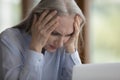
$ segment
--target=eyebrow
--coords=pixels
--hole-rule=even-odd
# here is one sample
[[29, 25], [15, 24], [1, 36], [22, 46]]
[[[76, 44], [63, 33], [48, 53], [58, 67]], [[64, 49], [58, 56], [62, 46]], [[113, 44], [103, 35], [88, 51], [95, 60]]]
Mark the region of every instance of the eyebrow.
[[[54, 31], [50, 34], [55, 35], [62, 36], [62, 34], [56, 31]], [[73, 35], [73, 31], [72, 33], [65, 35], [66, 37], [69, 36]]]

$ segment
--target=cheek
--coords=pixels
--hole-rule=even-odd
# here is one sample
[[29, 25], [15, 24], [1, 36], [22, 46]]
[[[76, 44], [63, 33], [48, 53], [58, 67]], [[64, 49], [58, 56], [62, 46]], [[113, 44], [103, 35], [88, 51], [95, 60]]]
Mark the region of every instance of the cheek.
[[66, 43], [70, 38], [71, 37], [65, 37], [64, 43]]
[[50, 35], [49, 40], [48, 38], [47, 44], [54, 44], [55, 40], [57, 39], [57, 37]]

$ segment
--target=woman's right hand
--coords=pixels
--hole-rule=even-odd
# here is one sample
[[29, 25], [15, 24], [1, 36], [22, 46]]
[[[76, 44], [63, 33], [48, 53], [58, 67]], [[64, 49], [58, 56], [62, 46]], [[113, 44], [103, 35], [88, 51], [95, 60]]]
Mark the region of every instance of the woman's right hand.
[[58, 21], [59, 17], [57, 16], [56, 18], [57, 11], [54, 11], [50, 12], [49, 10], [45, 10], [40, 16], [38, 20], [37, 21], [37, 17], [35, 14], [34, 17], [32, 25], [31, 30], [32, 37], [30, 45], [30, 49], [41, 53], [42, 49], [46, 44], [46, 42], [47, 42], [50, 35], [53, 30], [54, 32], [54, 30], [58, 25], [59, 24]]

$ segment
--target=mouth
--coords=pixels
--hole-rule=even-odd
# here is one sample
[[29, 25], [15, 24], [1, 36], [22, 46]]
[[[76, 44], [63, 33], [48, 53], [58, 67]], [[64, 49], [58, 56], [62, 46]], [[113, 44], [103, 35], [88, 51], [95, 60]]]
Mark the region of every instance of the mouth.
[[55, 50], [56, 49], [58, 48], [52, 45], [49, 45], [51, 49]]

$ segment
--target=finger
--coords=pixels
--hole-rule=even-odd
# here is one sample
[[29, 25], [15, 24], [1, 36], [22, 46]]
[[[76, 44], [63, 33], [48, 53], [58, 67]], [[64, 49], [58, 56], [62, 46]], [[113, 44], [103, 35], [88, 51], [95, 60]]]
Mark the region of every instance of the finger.
[[57, 26], [58, 28], [59, 22], [56, 22], [55, 24], [50, 27], [47, 31], [50, 35], [51, 33], [52, 32], [54, 31]]
[[47, 27], [43, 27], [47, 30], [48, 29], [53, 25], [59, 20], [59, 19], [58, 15], [57, 17], [50, 21], [46, 26]]
[[42, 21], [49, 12], [49, 10], [47, 10], [43, 11], [43, 12], [39, 18], [38, 21], [38, 23], [41, 23]]
[[36, 24], [37, 28], [36, 26], [36, 30], [40, 30], [43, 26], [41, 23], [42, 21], [49, 12], [49, 10], [47, 10], [43, 11], [43, 12], [40, 16]]
[[82, 20], [80, 16], [81, 15], [77, 15], [77, 23], [80, 28], [82, 24]]
[[79, 30], [78, 26], [76, 22], [74, 22], [74, 34], [71, 36], [70, 41], [73, 41], [76, 37], [77, 39], [77, 37], [79, 34]]
[[33, 22], [32, 24], [35, 25], [37, 18], [37, 17], [34, 13], [34, 17]]
[[75, 22], [74, 25], [74, 35], [78, 35], [80, 31], [78, 30], [80, 30], [79, 26], [77, 22]]
[[33, 18], [33, 20], [31, 29], [34, 30], [35, 29], [35, 25], [37, 18], [37, 17], [34, 13]]
[[42, 21], [42, 25], [44, 25], [48, 23], [57, 13], [56, 9], [55, 11], [53, 11], [45, 17], [46, 18]]
[[81, 17], [77, 16], [77, 24], [79, 27], [81, 23], [80, 18]]

